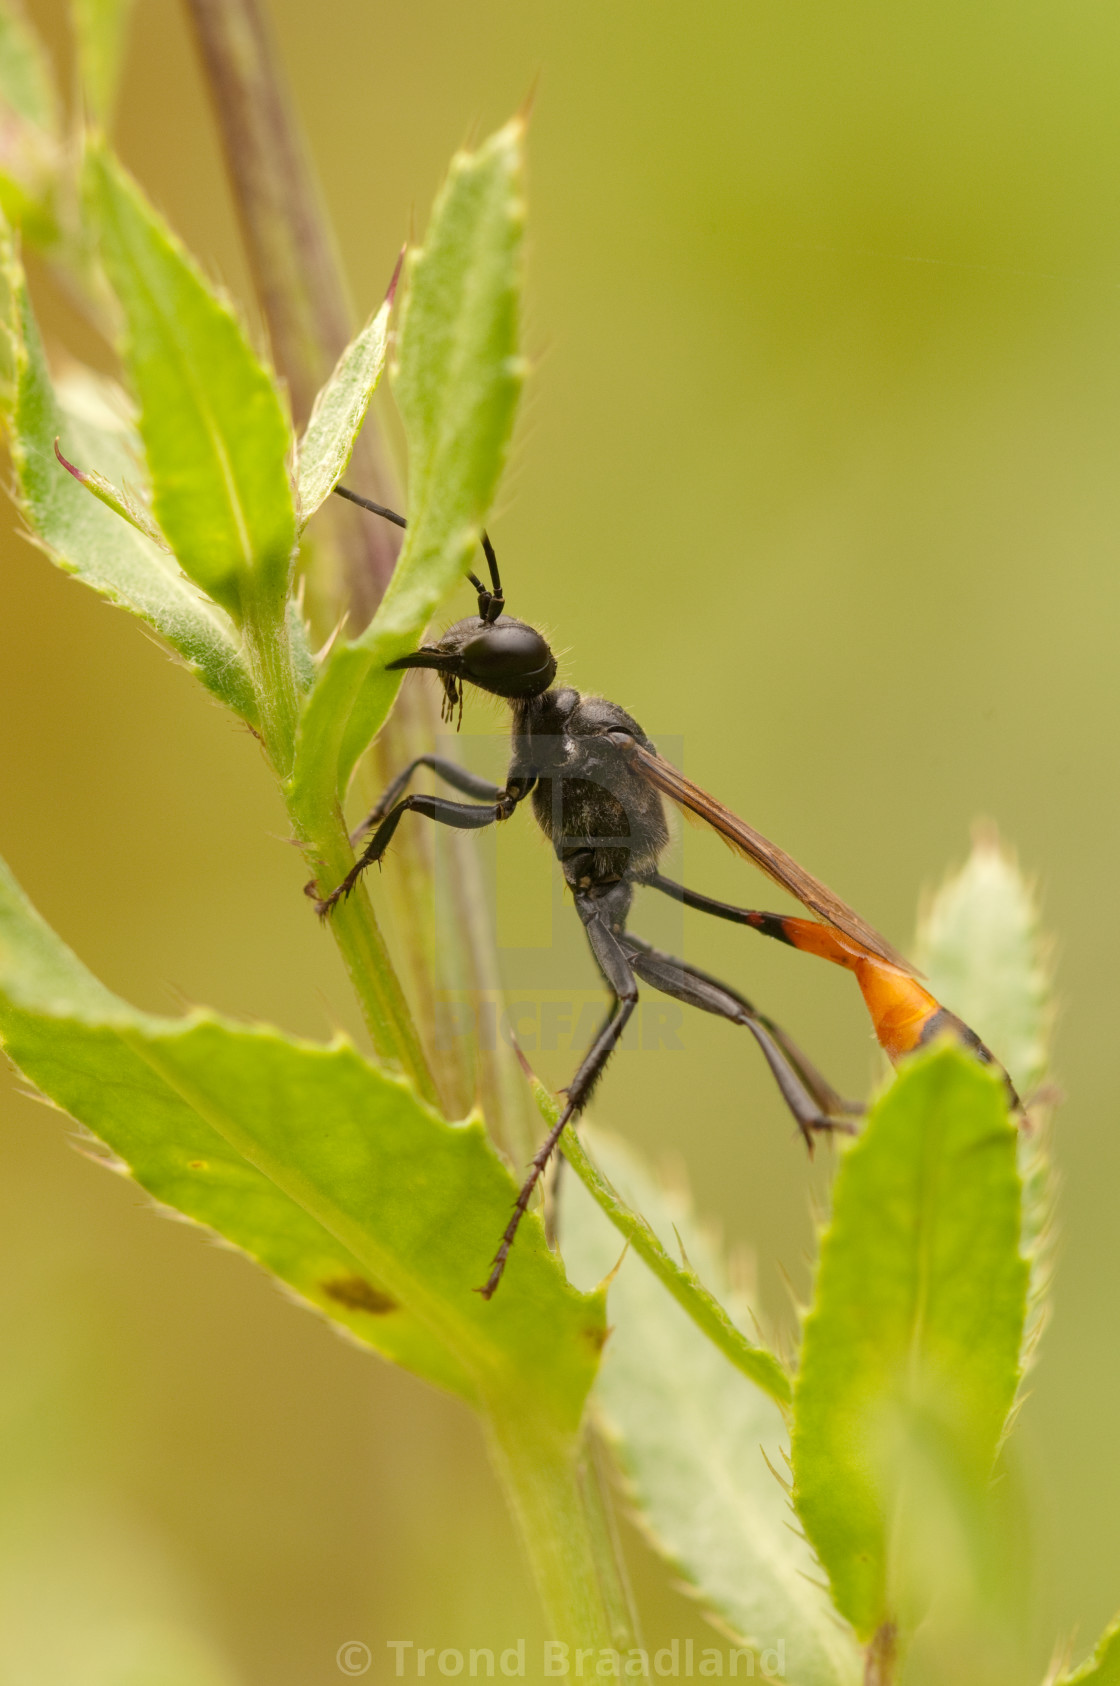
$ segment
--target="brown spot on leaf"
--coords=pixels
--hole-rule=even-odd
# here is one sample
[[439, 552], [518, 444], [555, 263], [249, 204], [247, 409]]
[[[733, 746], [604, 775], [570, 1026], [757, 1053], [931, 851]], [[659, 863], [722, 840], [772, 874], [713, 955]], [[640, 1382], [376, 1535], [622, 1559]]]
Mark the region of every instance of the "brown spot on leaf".
[[209, 1169], [209, 1165], [207, 1161], [203, 1160], [193, 1160], [188, 1163], [188, 1168], [194, 1171], [205, 1171]]
[[585, 1327], [582, 1333], [584, 1338], [596, 1354], [600, 1354], [613, 1330], [611, 1326], [603, 1326], [595, 1325]]
[[364, 1311], [373, 1315], [384, 1315], [398, 1309], [398, 1304], [394, 1299], [358, 1276], [345, 1276], [322, 1283], [323, 1291], [331, 1298], [350, 1310]]

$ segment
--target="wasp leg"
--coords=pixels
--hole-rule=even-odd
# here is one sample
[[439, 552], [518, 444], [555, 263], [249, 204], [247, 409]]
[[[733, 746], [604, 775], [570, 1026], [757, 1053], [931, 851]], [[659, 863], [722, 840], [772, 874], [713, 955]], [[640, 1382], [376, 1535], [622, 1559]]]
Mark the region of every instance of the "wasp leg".
[[314, 901], [321, 918], [325, 917], [336, 903], [350, 894], [362, 872], [381, 859], [405, 813], [414, 812], [455, 829], [478, 830], [510, 817], [519, 803], [532, 787], [533, 780], [515, 780], [486, 806], [474, 806], [424, 794], [413, 794], [400, 801], [382, 819], [372, 839], [341, 883], [325, 899], [317, 897], [314, 882], [305, 888]]
[[596, 962], [613, 999], [606, 1017], [567, 1090], [567, 1098], [561, 1114], [536, 1153], [515, 1204], [514, 1211], [494, 1258], [488, 1280], [478, 1291], [489, 1300], [497, 1288], [522, 1217], [565, 1127], [586, 1103], [637, 1004], [638, 992], [628, 956], [607, 922], [610, 910], [593, 895], [577, 891], [574, 898]]
[[751, 1031], [811, 1152], [814, 1133], [833, 1132], [855, 1133], [851, 1118], [859, 1112], [837, 1094], [784, 1031], [731, 987], [673, 957], [656, 950], [628, 933], [624, 941], [631, 967], [639, 978], [671, 997], [723, 1017]]
[[[833, 1089], [783, 1028], [767, 1016], [756, 1012], [751, 1003], [724, 984], [697, 971], [697, 976], [716, 985], [746, 1006], [780, 1046], [806, 1088], [826, 1114], [851, 1117], [862, 1115], [865, 1109], [861, 1103], [842, 1097]], [[655, 889], [695, 910], [750, 927], [759, 933], [789, 943], [781, 931], [781, 919], [774, 921], [774, 927], [760, 923], [761, 916], [753, 910], [726, 904], [689, 889], [657, 874], [641, 879], [643, 886]]]
[[418, 770], [428, 768], [448, 785], [463, 794], [481, 802], [496, 802], [503, 793], [503, 789], [489, 780], [474, 774], [448, 759], [426, 753], [414, 759], [388, 786], [369, 813], [350, 835], [350, 843], [355, 846], [363, 835], [377, 826], [397, 802]]

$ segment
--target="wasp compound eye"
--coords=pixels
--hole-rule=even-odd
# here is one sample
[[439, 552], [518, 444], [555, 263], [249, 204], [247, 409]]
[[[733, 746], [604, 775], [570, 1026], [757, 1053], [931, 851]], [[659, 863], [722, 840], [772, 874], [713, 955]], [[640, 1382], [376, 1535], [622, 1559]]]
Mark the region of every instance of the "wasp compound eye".
[[556, 662], [545, 639], [531, 627], [515, 620], [505, 619], [487, 627], [464, 643], [460, 652], [464, 677], [499, 695], [510, 696], [531, 696], [540, 694], [549, 688], [556, 673]]

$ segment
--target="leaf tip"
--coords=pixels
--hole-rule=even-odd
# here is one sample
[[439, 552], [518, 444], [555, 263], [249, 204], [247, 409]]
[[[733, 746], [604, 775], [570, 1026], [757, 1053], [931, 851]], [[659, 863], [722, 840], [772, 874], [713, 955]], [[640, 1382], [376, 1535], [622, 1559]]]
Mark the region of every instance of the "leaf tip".
[[406, 255], [409, 249], [409, 242], [405, 241], [400, 248], [390, 282], [385, 296], [384, 303], [391, 308], [394, 302]]
[[520, 134], [523, 136], [533, 112], [539, 90], [542, 72], [539, 66], [531, 78], [529, 86], [520, 106], [519, 106], [511, 123], [519, 125]]
[[[457, 155], [457, 161], [461, 160], [461, 168], [469, 168], [483, 160], [501, 159], [505, 167], [515, 174], [520, 171], [523, 159], [524, 145], [528, 125], [529, 109], [527, 104], [516, 112], [476, 150], [463, 152]], [[530, 100], [535, 94], [535, 81], [530, 94]]]
[[526, 1079], [533, 1083], [537, 1081], [536, 1076], [516, 1036], [511, 1036], [510, 1043], [516, 1059], [521, 1070]]
[[84, 473], [67, 459], [63, 454], [60, 447], [60, 437], [56, 436], [53, 443], [54, 453], [59, 463], [80, 483], [84, 485], [86, 482]]

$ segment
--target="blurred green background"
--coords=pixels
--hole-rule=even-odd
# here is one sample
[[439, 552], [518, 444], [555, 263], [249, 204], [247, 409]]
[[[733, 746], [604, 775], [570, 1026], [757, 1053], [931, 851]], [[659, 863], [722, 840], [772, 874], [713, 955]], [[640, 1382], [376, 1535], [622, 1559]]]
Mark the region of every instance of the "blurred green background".
[[[844, 3], [480, 0], [270, 2], [360, 315], [381, 297], [411, 217], [420, 228], [454, 147], [502, 122], [540, 76], [532, 127], [527, 345], [535, 367], [494, 532], [515, 612], [548, 628], [570, 681], [620, 700], [701, 781], [794, 853], [897, 941], [908, 940], [918, 895], [965, 853], [975, 817], [993, 818], [1039, 882], [1057, 965], [1061, 1244], [1053, 1313], [1017, 1436], [1034, 1530], [1025, 1679], [1040, 1678], [1055, 1637], [1079, 1630], [1082, 1650], [1120, 1602], [1120, 1390], [1117, 1084], [1117, 545], [1120, 517], [1120, 16], [1102, 4]], [[338, 1646], [364, 1640], [377, 1679], [391, 1676], [387, 1638], [465, 1647], [538, 1634], [533, 1597], [475, 1427], [461, 1410], [342, 1342], [245, 1263], [152, 1211], [134, 1189], [83, 1162], [65, 1125], [7, 1086], [0, 1108], [0, 1686], [335, 1682]], [[2, 538], [0, 847], [42, 912], [113, 989], [157, 1012], [194, 1000], [319, 1037], [352, 1020], [340, 968], [300, 893], [301, 869], [257, 749], [127, 620], [54, 572], [7, 523]], [[785, 1275], [804, 1293], [813, 1234], [804, 1158], [751, 1045], [697, 1014], [681, 1021], [681, 1048], [622, 1053], [595, 1111], [654, 1155], [683, 1161], [701, 1209], [757, 1258], [760, 1308], [781, 1328], [793, 1326]], [[170, 0], [139, 0], [117, 134], [125, 157], [184, 237], [243, 300], [249, 291], [208, 110], [181, 12]], [[849, 1091], [878, 1071], [859, 999], [843, 975], [691, 917], [675, 926], [688, 955], [762, 1000]], [[496, 916], [516, 994], [596, 986], [571, 916], [549, 902], [551, 859], [526, 822], [502, 839]], [[651, 1642], [708, 1630], [632, 1531], [627, 1544]], [[680, 845], [689, 882], [741, 902], [773, 894], [712, 838], [688, 831]], [[39, 291], [48, 334], [104, 363], [60, 296]], [[30, 11], [67, 64], [61, 6], [38, 0]], [[467, 730], [497, 734], [502, 716], [471, 699]], [[559, 1083], [575, 1062], [563, 1046], [538, 1062]]]

